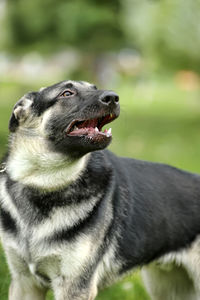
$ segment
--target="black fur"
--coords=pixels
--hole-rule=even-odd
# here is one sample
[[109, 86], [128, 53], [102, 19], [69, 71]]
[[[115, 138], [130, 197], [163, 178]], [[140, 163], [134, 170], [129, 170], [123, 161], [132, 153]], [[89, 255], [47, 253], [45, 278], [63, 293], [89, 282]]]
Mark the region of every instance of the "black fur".
[[2, 229], [14, 235], [16, 235], [18, 231], [17, 226], [15, 220], [14, 220], [9, 212], [3, 209], [3, 206], [2, 208], [0, 204], [0, 217]]
[[110, 153], [106, 152], [113, 166], [114, 177], [118, 186], [118, 193], [116, 194], [114, 224], [115, 229], [120, 232], [118, 239], [118, 258], [124, 262], [121, 272], [126, 271], [136, 265], [143, 265], [169, 252], [179, 250], [190, 245], [190, 244], [200, 232], [199, 212], [200, 210], [200, 176], [165, 165], [124, 158], [119, 158]]

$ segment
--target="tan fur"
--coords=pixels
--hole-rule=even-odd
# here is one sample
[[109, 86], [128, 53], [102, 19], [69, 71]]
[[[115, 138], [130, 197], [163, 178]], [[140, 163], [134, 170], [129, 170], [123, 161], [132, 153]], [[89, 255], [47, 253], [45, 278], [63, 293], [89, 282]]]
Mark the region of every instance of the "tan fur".
[[10, 286], [9, 291], [9, 300], [45, 300], [46, 296], [46, 290], [41, 288], [37, 286], [31, 281], [29, 281], [29, 278], [25, 277], [22, 276], [21, 278], [17, 278], [13, 280]]
[[146, 287], [153, 300], [200, 300], [200, 238], [198, 237], [188, 249], [168, 254], [161, 258], [157, 261], [146, 266], [142, 270], [142, 275]]

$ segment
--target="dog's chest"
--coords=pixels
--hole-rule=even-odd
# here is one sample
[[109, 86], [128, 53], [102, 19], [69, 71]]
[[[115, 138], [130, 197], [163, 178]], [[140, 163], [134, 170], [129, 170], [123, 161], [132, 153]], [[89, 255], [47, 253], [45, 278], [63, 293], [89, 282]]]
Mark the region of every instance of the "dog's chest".
[[[23, 218], [16, 214], [17, 234], [11, 236], [5, 232], [3, 232], [3, 239], [12, 261], [12, 268], [18, 272], [22, 271], [32, 275], [37, 279], [47, 284], [48, 281], [58, 276], [68, 276], [71, 278], [78, 276], [82, 269], [84, 269], [90, 259], [96, 248], [95, 244], [95, 236], [91, 234], [83, 234], [79, 228], [77, 229], [77, 224], [84, 223], [88, 216], [95, 206], [98, 197], [90, 197], [87, 202], [83, 200], [83, 203], [75, 205], [71, 205], [66, 208], [60, 207], [53, 210], [52, 211], [47, 218], [45, 218], [40, 222], [35, 224], [31, 222], [26, 222]], [[71, 238], [71, 231], [73, 234], [73, 238]]]
[[[102, 194], [98, 189], [94, 191], [86, 186], [79, 189], [75, 188], [50, 195], [43, 195], [42, 198], [28, 189], [24, 190], [19, 186], [7, 191], [3, 183], [2, 206], [10, 213], [10, 217], [13, 221], [15, 227], [10, 234], [6, 227], [2, 231], [3, 242], [6, 252], [9, 257], [10, 267], [13, 271], [18, 273], [25, 272], [27, 276], [31, 274], [35, 277], [46, 282], [58, 276], [67, 276], [72, 279], [80, 275], [81, 271], [87, 269], [98, 250], [100, 241], [96, 228], [88, 224], [95, 220], [93, 216], [98, 209], [101, 202]], [[15, 192], [18, 188], [18, 193]]]
[[70, 279], [70, 280], [78, 276], [81, 272], [88, 264], [95, 250], [93, 238], [90, 236], [80, 235], [75, 241], [67, 243], [61, 244], [48, 245], [44, 243], [38, 243], [34, 245], [34, 240], [25, 243], [25, 241], [16, 241], [14, 244], [13, 240], [9, 248], [10, 258], [12, 261], [13, 268], [18, 272], [22, 271], [26, 273], [27, 275], [30, 274], [37, 280], [43, 284], [46, 285], [55, 278], [60, 276], [64, 276]]

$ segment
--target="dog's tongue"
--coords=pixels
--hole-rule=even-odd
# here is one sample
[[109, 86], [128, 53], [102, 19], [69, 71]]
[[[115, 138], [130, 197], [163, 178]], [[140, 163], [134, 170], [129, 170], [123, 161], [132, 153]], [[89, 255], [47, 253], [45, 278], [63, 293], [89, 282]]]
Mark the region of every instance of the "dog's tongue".
[[100, 129], [96, 126], [98, 126], [98, 119], [90, 119], [92, 120], [87, 120], [83, 122], [80, 123], [80, 122], [72, 128], [72, 129], [69, 133], [69, 135], [74, 136], [81, 136], [86, 135], [84, 136], [89, 136], [90, 138], [95, 137], [99, 135], [105, 135], [108, 137], [112, 136], [111, 131], [111, 127], [109, 130], [105, 129], [102, 133], [101, 128]]
[[95, 132], [95, 128], [89, 127], [83, 127], [85, 128], [80, 128], [75, 130], [70, 133], [70, 135], [91, 135], [89, 134], [94, 135], [96, 131]]
[[97, 124], [97, 120], [95, 119], [93, 120], [87, 120], [84, 122], [80, 124], [79, 125], [79, 126], [74, 129], [76, 130], [71, 131], [70, 135], [94, 135], [96, 132], [95, 128]]

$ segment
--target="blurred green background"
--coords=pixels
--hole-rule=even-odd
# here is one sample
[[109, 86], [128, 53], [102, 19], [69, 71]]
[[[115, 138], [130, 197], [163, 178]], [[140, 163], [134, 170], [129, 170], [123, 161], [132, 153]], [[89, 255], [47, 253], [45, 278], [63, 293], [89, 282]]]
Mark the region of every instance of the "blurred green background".
[[[13, 105], [24, 93], [65, 79], [86, 80], [93, 82], [101, 88], [113, 89], [120, 95], [121, 103], [121, 117], [112, 124], [113, 134], [113, 141], [110, 147], [112, 151], [120, 155], [155, 161], [164, 162], [194, 172], [200, 172], [200, 51], [200, 0], [183, 1], [179, 0], [38, 0], [31, 1], [22, 0], [0, 0], [0, 156], [6, 152], [8, 133], [7, 125]], [[149, 299], [143, 287], [140, 277], [140, 272], [139, 271], [111, 287], [106, 289], [99, 294], [97, 300], [145, 300]], [[9, 282], [9, 274], [2, 251], [0, 251], [0, 300], [6, 300]], [[50, 292], [48, 299], [54, 299]]]

